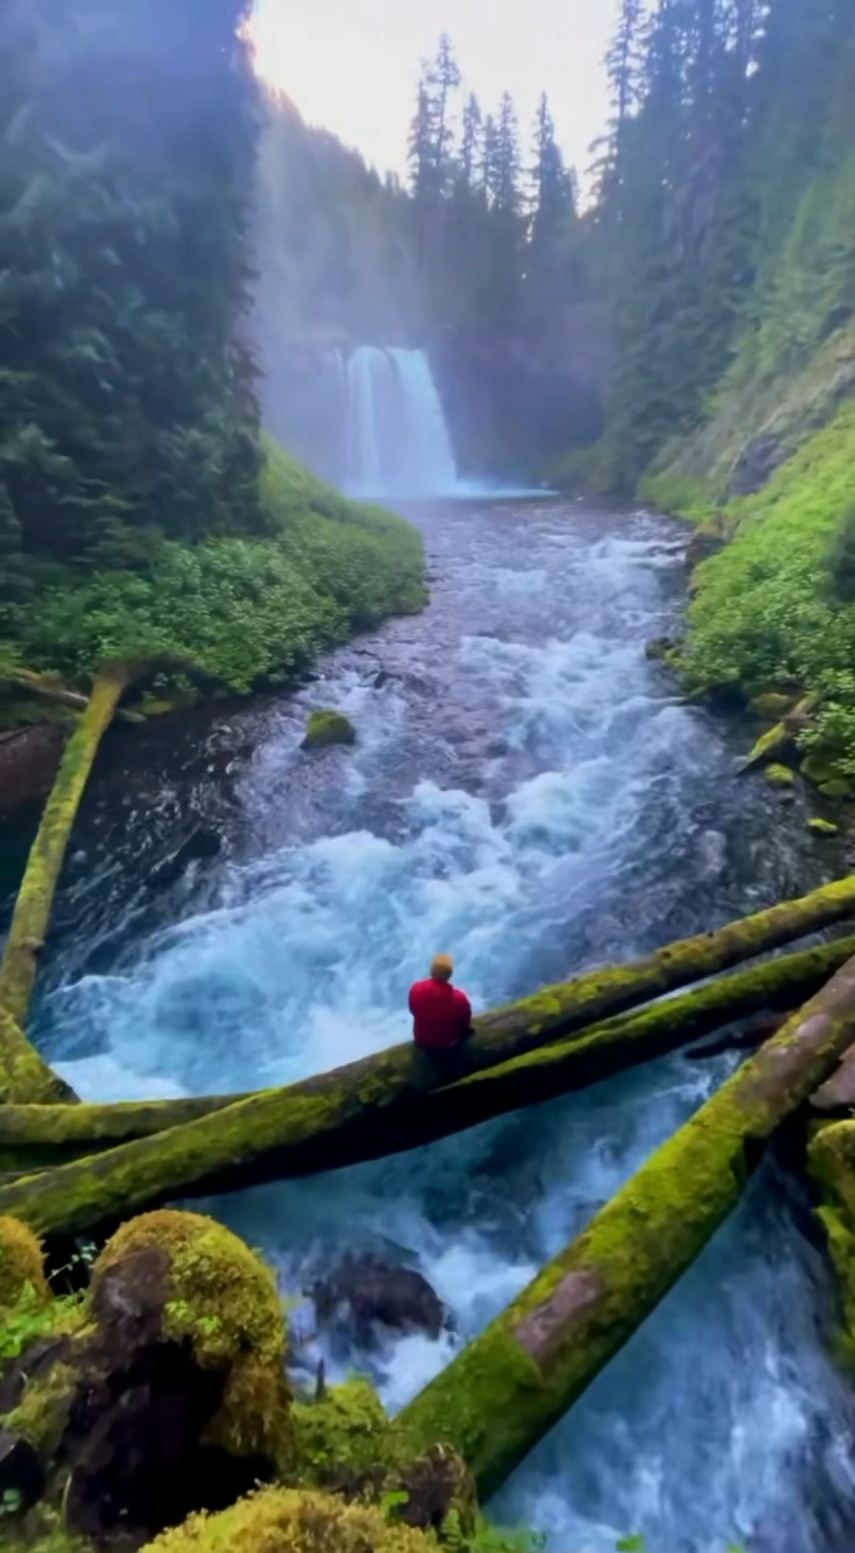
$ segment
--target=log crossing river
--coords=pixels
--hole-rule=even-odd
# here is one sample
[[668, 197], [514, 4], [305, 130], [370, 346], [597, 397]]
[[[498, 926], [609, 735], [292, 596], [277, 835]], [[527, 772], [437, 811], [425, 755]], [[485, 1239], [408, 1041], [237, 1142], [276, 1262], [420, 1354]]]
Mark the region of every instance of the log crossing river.
[[[38, 1021], [43, 1049], [87, 1099], [255, 1088], [322, 1070], [407, 1036], [406, 991], [436, 950], [451, 950], [476, 1008], [496, 1003], [593, 964], [628, 957], [810, 888], [840, 862], [807, 832], [800, 804], [784, 809], [760, 778], [736, 779], [735, 762], [749, 735], [683, 703], [665, 669], [646, 660], [644, 642], [674, 629], [685, 597], [684, 530], [644, 513], [615, 515], [548, 500], [463, 502], [419, 508], [434, 580], [431, 607], [334, 654], [302, 691], [112, 733], [81, 817], [60, 898]], [[805, 1206], [771, 1163], [754, 1183], [743, 1207], [649, 1322], [507, 1486], [492, 1512], [546, 1531], [552, 1553], [610, 1553], [621, 1535], [645, 1533], [651, 1553], [710, 1553], [736, 1543], [761, 1553], [841, 1553], [855, 1545], [855, 1411], [827, 1356], [829, 1290]], [[391, 1408], [401, 1406], [470, 1334], [477, 1332], [734, 1066], [732, 1055], [697, 1064], [681, 1054], [584, 1093], [393, 1160], [220, 1200], [215, 1209], [279, 1263], [285, 1288], [295, 1293], [348, 1253], [367, 1251], [422, 1271], [449, 1307], [448, 1329], [438, 1338], [316, 1329], [308, 1301], [291, 1315], [307, 1365], [323, 1353], [333, 1377], [359, 1366], [372, 1372]], [[306, 755], [298, 749], [309, 708], [341, 708], [359, 728], [358, 746]]]

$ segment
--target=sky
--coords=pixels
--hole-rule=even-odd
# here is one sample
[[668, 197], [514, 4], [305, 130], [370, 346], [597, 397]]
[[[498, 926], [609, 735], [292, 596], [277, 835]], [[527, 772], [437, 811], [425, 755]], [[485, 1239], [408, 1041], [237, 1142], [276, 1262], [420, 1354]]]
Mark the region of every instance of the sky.
[[546, 89], [566, 160], [583, 178], [590, 163], [589, 146], [602, 131], [607, 115], [607, 92], [603, 60], [615, 23], [619, 0], [444, 0], [258, 0], [251, 26], [259, 73], [290, 96], [307, 122], [330, 129], [349, 146], [355, 147], [382, 172], [406, 173], [406, 136], [413, 113], [420, 61], [434, 52], [441, 31], [450, 33], [464, 77], [464, 87], [475, 91], [486, 110], [495, 105], [505, 88], [513, 95], [520, 119], [526, 160], [534, 111], [541, 91]]

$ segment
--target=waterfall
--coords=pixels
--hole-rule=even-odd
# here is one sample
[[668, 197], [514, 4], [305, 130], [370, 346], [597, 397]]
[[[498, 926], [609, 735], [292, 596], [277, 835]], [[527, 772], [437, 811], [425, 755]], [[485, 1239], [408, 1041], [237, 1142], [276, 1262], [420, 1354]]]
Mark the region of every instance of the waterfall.
[[422, 351], [364, 346], [351, 353], [347, 368], [347, 484], [351, 494], [382, 497], [395, 496], [428, 497], [453, 494], [458, 486], [457, 468], [442, 406], [426, 354]]

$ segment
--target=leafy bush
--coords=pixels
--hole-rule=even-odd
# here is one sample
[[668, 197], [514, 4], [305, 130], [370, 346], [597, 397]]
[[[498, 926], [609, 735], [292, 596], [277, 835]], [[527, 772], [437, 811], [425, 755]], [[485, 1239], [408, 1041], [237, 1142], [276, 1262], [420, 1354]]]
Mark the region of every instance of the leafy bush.
[[21, 612], [16, 623], [16, 651], [30, 666], [55, 670], [68, 676], [86, 676], [100, 660], [114, 656], [136, 658], [164, 654], [186, 658], [233, 690], [245, 691], [271, 674], [296, 674], [321, 651], [393, 613], [416, 611], [424, 601], [421, 537], [404, 520], [376, 508], [353, 504], [315, 479], [280, 450], [270, 446], [260, 487], [267, 536], [213, 538], [191, 547], [150, 532], [138, 569], [100, 569], [85, 578], [70, 569], [38, 594], [35, 606]]

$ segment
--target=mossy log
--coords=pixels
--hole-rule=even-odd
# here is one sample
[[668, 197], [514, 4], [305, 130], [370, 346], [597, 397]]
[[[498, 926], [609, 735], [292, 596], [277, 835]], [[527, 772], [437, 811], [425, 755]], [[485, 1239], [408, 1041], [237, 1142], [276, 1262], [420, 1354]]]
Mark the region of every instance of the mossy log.
[[[111, 665], [97, 675], [87, 708], [65, 750], [56, 779], [28, 860], [0, 970], [0, 1004], [21, 1026], [25, 1022], [36, 976], [39, 954], [44, 945], [55, 889], [78, 808], [102, 737], [113, 718], [120, 699], [129, 682], [130, 672], [125, 666]], [[25, 1100], [29, 1097], [24, 1093], [7, 1097]]]
[[[743, 1015], [771, 1008], [791, 1009], [852, 955], [855, 942], [847, 940], [771, 961], [645, 1009], [620, 1016], [493, 1066], [473, 1073], [454, 1079], [453, 1065], [439, 1065], [410, 1048], [399, 1048], [283, 1089], [261, 1092], [223, 1108], [223, 1102], [162, 1102], [166, 1107], [211, 1104], [215, 1109], [193, 1121], [0, 1186], [0, 1214], [14, 1214], [45, 1235], [80, 1233], [110, 1224], [140, 1209], [176, 1198], [233, 1190], [279, 1178], [315, 1173], [403, 1151], [513, 1111], [586, 1086], [691, 1041]], [[40, 1148], [77, 1146], [94, 1123], [102, 1140], [111, 1126], [151, 1126], [160, 1102], [141, 1107], [12, 1108], [0, 1114], [0, 1131], [13, 1155], [26, 1134], [40, 1133]]]
[[457, 1449], [474, 1473], [482, 1496], [494, 1492], [618, 1351], [696, 1257], [736, 1203], [770, 1136], [808, 1097], [855, 1040], [855, 960], [849, 960], [834, 978], [646, 1163], [559, 1257], [403, 1411], [399, 1421], [416, 1449], [421, 1442], [441, 1440]]

